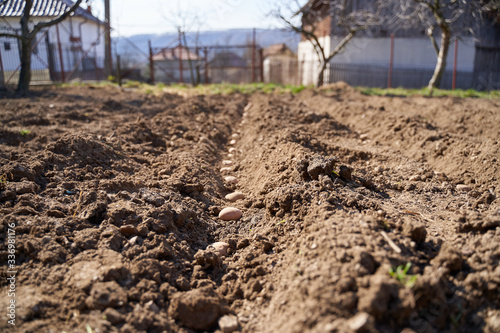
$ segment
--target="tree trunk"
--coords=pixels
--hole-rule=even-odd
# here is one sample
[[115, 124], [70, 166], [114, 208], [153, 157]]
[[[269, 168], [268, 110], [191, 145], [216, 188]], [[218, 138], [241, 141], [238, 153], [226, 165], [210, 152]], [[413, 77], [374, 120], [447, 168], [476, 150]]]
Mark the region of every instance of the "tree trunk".
[[324, 73], [328, 64], [329, 63], [325, 61], [321, 61], [319, 67], [319, 71], [317, 75], [317, 80], [316, 78], [315, 86], [318, 87], [322, 86], [324, 83]]
[[441, 81], [443, 75], [446, 68], [446, 60], [448, 53], [450, 43], [451, 35], [450, 31], [448, 27], [441, 27], [442, 32], [441, 37], [441, 43], [434, 73], [428, 85], [429, 90], [431, 95], [432, 95], [434, 88], [439, 88]]
[[29, 92], [29, 88], [31, 77], [31, 53], [32, 39], [21, 39], [21, 54], [20, 59], [21, 63], [21, 67], [17, 89], [16, 91], [18, 95], [26, 96]]

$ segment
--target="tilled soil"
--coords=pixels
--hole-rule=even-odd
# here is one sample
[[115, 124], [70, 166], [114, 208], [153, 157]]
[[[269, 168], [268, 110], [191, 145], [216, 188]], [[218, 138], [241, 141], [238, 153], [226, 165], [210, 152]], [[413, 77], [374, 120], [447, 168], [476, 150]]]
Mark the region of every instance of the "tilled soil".
[[[307, 90], [295, 96], [284, 94], [182, 96], [174, 94], [152, 95], [110, 87], [78, 87], [37, 90], [32, 98], [15, 99], [4, 96], [0, 101], [0, 210], [3, 231], [0, 247], [1, 331], [19, 332], [389, 332], [500, 332], [500, 197], [500, 137], [500, 100], [365, 96], [345, 85], [336, 84], [317, 91]], [[15, 232], [15, 296], [7, 296], [12, 288], [8, 263], [9, 228]], [[218, 217], [221, 209], [234, 206], [243, 212], [241, 219], [225, 221]], [[7, 307], [15, 299], [15, 326], [11, 325]], [[224, 197], [237, 190], [246, 196], [232, 203]], [[236, 184], [224, 180], [234, 175]], [[209, 245], [223, 241], [222, 248]]]

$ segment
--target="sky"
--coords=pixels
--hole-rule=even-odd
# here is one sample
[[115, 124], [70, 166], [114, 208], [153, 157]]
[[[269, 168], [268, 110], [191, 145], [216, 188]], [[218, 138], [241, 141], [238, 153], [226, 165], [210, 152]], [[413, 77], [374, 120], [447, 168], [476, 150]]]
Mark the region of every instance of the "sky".
[[[178, 13], [183, 13], [188, 29], [201, 31], [210, 30], [221, 30], [241, 28], [269, 28], [277, 26], [275, 21], [265, 15], [270, 9], [272, 1], [265, 0], [147, 0], [110, 0], [111, 8], [111, 24], [114, 36], [129, 36], [139, 34], [162, 33], [176, 30], [175, 26], [179, 24]], [[104, 0], [92, 0], [91, 3], [94, 14], [100, 18], [104, 18]], [[202, 24], [192, 25], [192, 21], [198, 21]], [[200, 20], [193, 20], [192, 17], [200, 17]]]

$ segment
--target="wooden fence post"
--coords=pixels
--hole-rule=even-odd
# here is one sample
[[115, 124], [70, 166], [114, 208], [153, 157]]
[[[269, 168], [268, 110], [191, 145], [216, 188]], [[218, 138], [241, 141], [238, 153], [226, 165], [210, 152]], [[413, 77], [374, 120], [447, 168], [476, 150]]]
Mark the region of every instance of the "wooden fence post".
[[59, 24], [56, 24], [56, 30], [58, 46], [59, 60], [60, 64], [61, 76], [61, 80], [64, 84], [65, 80], [65, 76], [64, 63], [60, 38], [59, 28]]
[[208, 74], [208, 67], [209, 69], [208, 62], [208, 50], [206, 46], [204, 49], [204, 55], [205, 69], [204, 78], [205, 84], [208, 84], [209, 79]]
[[117, 77], [118, 83], [120, 87], [122, 86], [122, 82], [121, 67], [121, 59], [120, 55], [117, 55]]
[[150, 82], [151, 84], [155, 84], [155, 77], [154, 68], [153, 51], [150, 39], [149, 41], [148, 39], [149, 53], [149, 59], [150, 77]]

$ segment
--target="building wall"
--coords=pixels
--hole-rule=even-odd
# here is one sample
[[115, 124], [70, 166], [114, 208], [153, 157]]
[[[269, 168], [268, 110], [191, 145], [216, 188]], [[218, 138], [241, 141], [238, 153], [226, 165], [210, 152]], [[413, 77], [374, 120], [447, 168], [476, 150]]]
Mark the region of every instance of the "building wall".
[[[306, 40], [299, 42], [297, 54], [298, 58], [299, 66], [299, 83], [304, 85], [308, 85], [315, 84], [318, 71], [320, 64], [318, 57], [311, 42]], [[330, 42], [331, 40], [329, 36], [325, 36], [318, 39], [322, 47], [326, 50], [330, 50]]]
[[[59, 59], [58, 37], [57, 30], [59, 30], [59, 37], [63, 62], [64, 72], [68, 74], [75, 69], [75, 72], [94, 70], [96, 64], [98, 68], [102, 68], [104, 64], [104, 40], [103, 36], [98, 36], [103, 32], [104, 26], [92, 21], [87, 20], [80, 17], [71, 17], [58, 24], [58, 29], [55, 25], [48, 28], [48, 44], [42, 33], [37, 34], [36, 41], [39, 41], [36, 55], [32, 56], [32, 69], [35, 74], [39, 71], [45, 71], [48, 75], [50, 62], [51, 64], [52, 72], [61, 73], [61, 63]], [[19, 47], [16, 39], [0, 38], [0, 49], [3, 68], [6, 74], [12, 73], [19, 67]], [[20, 31], [19, 17], [5, 17], [0, 23], [0, 31], [9, 32], [11, 33]], [[52, 18], [33, 18], [32, 22], [35, 24], [41, 21], [47, 21]], [[70, 36], [80, 38], [81, 42], [70, 41]], [[7, 51], [5, 42], [10, 43], [11, 48]], [[45, 80], [34, 74], [34, 79]], [[50, 61], [49, 52], [52, 52], [52, 61]], [[49, 80], [52, 78], [48, 77], [46, 79]]]
[[[332, 59], [331, 64], [334, 68], [342, 68], [345, 73], [342, 77], [349, 83], [349, 75], [358, 77], [368, 70], [366, 66], [375, 66], [380, 73], [376, 74], [378, 78], [374, 86], [381, 86], [382, 82], [387, 82], [387, 71], [390, 61], [390, 37], [379, 38], [357, 37], [351, 40], [343, 51]], [[394, 45], [394, 69], [410, 69], [425, 72], [421, 80], [423, 84], [415, 82], [416, 86], [424, 86], [429, 72], [433, 72], [437, 59], [435, 51], [428, 37], [420, 38], [395, 38]], [[301, 41], [298, 47], [299, 69], [299, 81], [305, 85], [314, 84], [319, 63], [317, 56], [312, 45], [309, 41]], [[457, 70], [461, 72], [463, 77], [474, 70], [475, 43], [473, 38], [469, 37], [459, 41], [458, 45]], [[320, 38], [323, 46], [332, 50], [342, 37], [333, 36], [331, 46], [329, 37]], [[449, 72], [453, 70], [454, 60], [454, 42], [449, 49], [446, 70]], [[332, 76], [328, 69], [324, 75], [326, 84], [329, 79], [334, 80], [336, 76]], [[361, 82], [357, 78], [354, 82]], [[362, 82], [369, 82], [368, 78]], [[469, 83], [464, 82], [464, 87]]]
[[[346, 47], [344, 51], [333, 59], [331, 63], [338, 64], [365, 64], [385, 66], [389, 65], [390, 59], [390, 37], [384, 38], [378, 38], [361, 37], [353, 39]], [[394, 47], [394, 67], [421, 68], [434, 68], [437, 60], [437, 56], [429, 38], [395, 38]], [[475, 47], [473, 38], [469, 37], [459, 41], [458, 49], [457, 66], [458, 70], [465, 71], [472, 71], [474, 64]], [[452, 71], [454, 59], [454, 43], [450, 47], [447, 59], [447, 69]], [[332, 47], [340, 41], [340, 37], [333, 37]], [[440, 43], [439, 38], [436, 42]]]
[[285, 55], [274, 55], [265, 59], [263, 63], [263, 68], [264, 82], [269, 83], [287, 84], [298, 85], [298, 63], [297, 58]]

